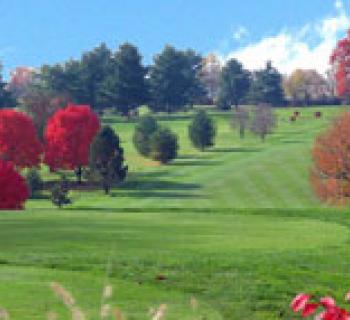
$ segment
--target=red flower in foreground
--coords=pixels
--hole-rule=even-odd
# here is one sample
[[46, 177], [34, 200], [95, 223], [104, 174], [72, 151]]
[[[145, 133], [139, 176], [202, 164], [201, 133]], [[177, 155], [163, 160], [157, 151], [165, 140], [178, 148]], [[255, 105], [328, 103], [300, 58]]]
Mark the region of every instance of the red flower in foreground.
[[0, 210], [12, 210], [23, 209], [25, 201], [26, 201], [29, 195], [29, 191], [24, 178], [20, 174], [16, 172], [12, 163], [3, 161], [0, 158]]
[[292, 300], [291, 307], [294, 312], [298, 312], [304, 309], [309, 300], [310, 300], [311, 296], [303, 293], [302, 293], [298, 295]]
[[[291, 307], [294, 312], [301, 312], [301, 316], [305, 318], [314, 315], [319, 308], [319, 307], [323, 307], [324, 311], [320, 312], [315, 319], [318, 320], [350, 320], [350, 313], [344, 309], [337, 307], [335, 300], [331, 297], [325, 297], [321, 298], [319, 302], [313, 303], [309, 303], [311, 296], [303, 293], [296, 296], [291, 303]], [[346, 300], [350, 300], [350, 293], [348, 293], [345, 298]]]
[[336, 301], [331, 297], [325, 297], [320, 299], [320, 304], [326, 308], [329, 308], [336, 307]]

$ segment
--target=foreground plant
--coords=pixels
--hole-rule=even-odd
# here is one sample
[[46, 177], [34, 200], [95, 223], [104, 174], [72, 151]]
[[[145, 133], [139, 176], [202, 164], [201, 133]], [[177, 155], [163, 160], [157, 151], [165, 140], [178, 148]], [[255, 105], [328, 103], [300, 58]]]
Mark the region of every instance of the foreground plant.
[[[85, 311], [77, 305], [77, 301], [72, 293], [60, 283], [56, 282], [50, 282], [50, 288], [52, 292], [70, 313], [70, 320], [86, 320], [90, 319]], [[100, 306], [98, 319], [103, 320], [111, 319], [120, 320], [125, 320], [129, 319], [120, 309], [113, 304], [113, 287], [107, 283], [103, 288], [101, 294]], [[160, 304], [159, 306], [150, 308], [148, 316], [150, 320], [165, 320], [167, 316], [168, 304]], [[48, 310], [46, 314], [46, 320], [56, 320], [61, 319], [58, 313], [52, 310]], [[199, 309], [199, 301], [193, 297], [188, 301], [193, 312], [197, 312]], [[10, 313], [5, 309], [0, 307], [0, 320], [11, 320]], [[206, 317], [201, 317], [198, 319], [206, 319]]]
[[[307, 294], [301, 293], [294, 298], [290, 305], [292, 309], [295, 313], [300, 313], [303, 318], [307, 318], [316, 314], [315, 320], [350, 320], [350, 312], [344, 309], [337, 306], [334, 298], [328, 296], [322, 298], [316, 302], [311, 302], [312, 296]], [[350, 301], [350, 293], [348, 293], [345, 298], [346, 301]]]

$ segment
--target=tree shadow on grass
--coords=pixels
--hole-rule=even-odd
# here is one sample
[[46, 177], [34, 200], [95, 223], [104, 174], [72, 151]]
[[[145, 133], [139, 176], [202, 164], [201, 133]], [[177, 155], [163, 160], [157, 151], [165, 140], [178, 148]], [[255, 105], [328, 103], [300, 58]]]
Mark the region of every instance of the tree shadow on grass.
[[292, 131], [282, 130], [277, 132], [279, 133], [277, 134], [284, 135], [289, 135], [287, 136], [294, 135], [304, 135], [305, 133], [305, 131], [301, 130], [294, 130]]
[[50, 195], [48, 194], [38, 193], [33, 194], [30, 198], [30, 200], [47, 200], [51, 199]]
[[304, 141], [302, 140], [298, 140], [294, 139], [296, 140], [281, 140], [280, 142], [284, 144], [295, 144], [304, 143]]
[[123, 192], [112, 192], [110, 195], [111, 197], [122, 198], [126, 197], [131, 198], [158, 198], [177, 199], [195, 199], [202, 198], [205, 196], [195, 194], [179, 192], [158, 191], [138, 190], [137, 191]]
[[177, 159], [182, 160], [190, 159], [190, 160], [194, 159], [198, 159], [198, 155], [188, 154], [186, 155], [179, 155], [178, 154]]
[[197, 190], [201, 188], [200, 184], [192, 183], [186, 183], [164, 180], [129, 180], [124, 183], [120, 186], [119, 190], [130, 190], [134, 191], [143, 190], [170, 190], [174, 191], [189, 190]]
[[190, 160], [190, 159], [186, 161], [178, 161], [178, 160], [170, 164], [170, 166], [211, 166], [220, 165], [221, 162], [220, 161], [195, 159]]
[[156, 170], [158, 171], [140, 172], [132, 172], [128, 174], [128, 179], [132, 181], [140, 178], [143, 179], [155, 179], [168, 176], [169, 174], [169, 170], [164, 170], [160, 171]]
[[207, 152], [227, 153], [250, 153], [259, 152], [263, 149], [261, 148], [253, 148], [235, 147], [229, 147], [227, 148], [215, 148], [207, 150]]
[[148, 175], [144, 173], [141, 179], [138, 174], [134, 174], [133, 178], [127, 180], [111, 193], [111, 196], [118, 197], [145, 198], [151, 197], [152, 198], [196, 198], [201, 197], [191, 191], [198, 191], [201, 187], [201, 185], [196, 183], [191, 183], [181, 182], [163, 179], [159, 179], [154, 172], [150, 172]]

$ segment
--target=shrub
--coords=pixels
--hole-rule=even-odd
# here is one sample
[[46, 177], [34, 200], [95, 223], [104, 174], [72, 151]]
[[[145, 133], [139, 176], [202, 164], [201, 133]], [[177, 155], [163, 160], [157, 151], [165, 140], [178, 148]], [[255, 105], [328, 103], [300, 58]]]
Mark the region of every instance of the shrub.
[[52, 190], [51, 196], [51, 200], [53, 204], [60, 208], [64, 205], [70, 204], [72, 200], [68, 197], [69, 189], [68, 182], [65, 176], [63, 175], [62, 174], [61, 180], [57, 183], [54, 186]]
[[155, 132], [154, 132], [150, 138], [150, 154], [152, 159], [160, 162], [164, 164], [169, 162], [177, 157], [178, 145], [177, 136], [167, 128], [160, 128]]
[[37, 169], [32, 168], [34, 169], [29, 170], [26, 176], [26, 179], [30, 194], [31, 197], [35, 196], [35, 195], [43, 189], [43, 181]]
[[213, 120], [209, 117], [205, 111], [199, 111], [195, 116], [192, 122], [189, 126], [189, 137], [194, 147], [203, 151], [206, 147], [210, 147], [214, 145], [214, 141], [216, 133], [215, 125]]
[[90, 150], [90, 167], [92, 174], [98, 177], [106, 194], [108, 194], [113, 185], [124, 180], [128, 171], [128, 167], [124, 165], [124, 153], [123, 149], [120, 145], [119, 137], [115, 133], [111, 127], [106, 126], [97, 134], [92, 143]]
[[139, 154], [144, 155], [142, 156], [148, 157], [150, 154], [150, 138], [153, 133], [158, 130], [158, 124], [156, 120], [151, 116], [147, 115], [142, 117], [141, 116], [140, 120], [136, 126], [135, 131], [133, 137], [133, 142], [135, 147]]

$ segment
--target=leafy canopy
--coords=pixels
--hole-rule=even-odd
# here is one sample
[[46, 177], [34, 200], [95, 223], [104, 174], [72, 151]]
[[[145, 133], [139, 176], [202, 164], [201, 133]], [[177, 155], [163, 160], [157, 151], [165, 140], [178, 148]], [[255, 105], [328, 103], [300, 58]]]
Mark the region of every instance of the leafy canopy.
[[264, 103], [269, 104], [273, 106], [279, 106], [284, 104], [284, 93], [283, 89], [282, 76], [277, 69], [272, 66], [271, 62], [267, 62], [265, 69], [257, 71], [253, 74], [253, 80], [252, 84], [250, 88], [249, 99], [254, 103]]
[[207, 114], [204, 110], [199, 110], [196, 114], [193, 120], [189, 126], [189, 137], [194, 147], [195, 147], [203, 151], [205, 148], [213, 146], [216, 133], [216, 130], [214, 122]]
[[150, 106], [154, 110], [158, 111], [173, 112], [179, 110], [187, 104], [192, 104], [197, 98], [203, 94], [203, 87], [199, 77], [201, 66], [202, 58], [192, 50], [183, 51], [177, 50], [171, 46], [166, 46], [162, 52], [155, 57], [154, 62], [150, 69], [149, 79], [152, 99]]
[[14, 165], [19, 168], [29, 168], [40, 165], [41, 160], [42, 146], [37, 136], [34, 124], [31, 118], [24, 113], [11, 109], [0, 109], [0, 159], [13, 162]]
[[120, 145], [120, 140], [111, 127], [106, 126], [97, 134], [92, 143], [90, 150], [90, 168], [92, 172], [99, 180], [105, 193], [108, 194], [112, 186], [124, 180], [128, 171], [128, 167], [124, 165], [124, 153], [123, 149]]
[[169, 129], [160, 127], [154, 132], [150, 138], [150, 155], [153, 160], [158, 161], [163, 164], [168, 163], [177, 157], [178, 148], [177, 136]]
[[142, 156], [148, 157], [150, 154], [150, 138], [155, 131], [157, 131], [158, 127], [159, 127], [157, 122], [155, 118], [150, 115], [146, 115], [142, 117], [141, 117], [135, 128], [134, 134], [133, 137], [133, 142], [135, 147], [139, 154], [144, 155]]
[[29, 198], [29, 191], [24, 178], [18, 173], [16, 171], [12, 163], [4, 161], [0, 159], [0, 210], [16, 210], [23, 209], [25, 201]]
[[226, 109], [230, 109], [232, 105], [238, 107], [243, 98], [245, 98], [248, 92], [250, 85], [250, 73], [243, 68], [242, 64], [235, 59], [230, 59], [227, 63], [223, 68], [220, 76], [219, 85], [219, 93], [218, 104], [219, 108], [226, 110]]
[[89, 161], [89, 152], [91, 143], [100, 128], [100, 122], [96, 114], [92, 111], [90, 107], [85, 105], [77, 105], [69, 104], [67, 107], [56, 112], [49, 120], [45, 132], [45, 142], [46, 140], [44, 161], [52, 170], [63, 169], [71, 170], [87, 166]]

